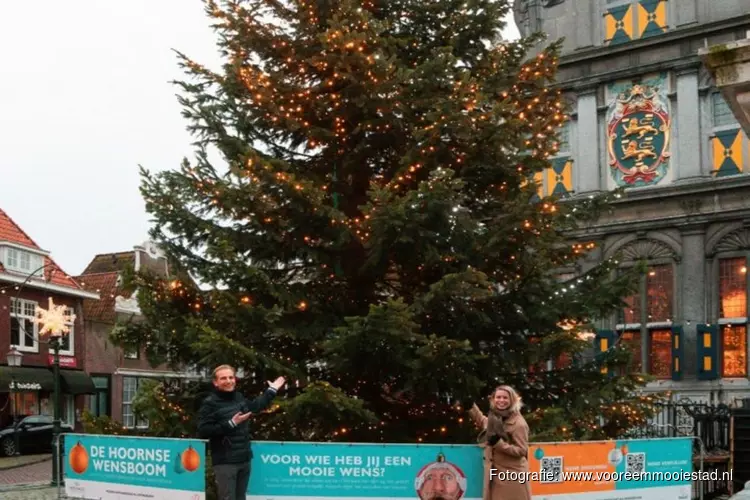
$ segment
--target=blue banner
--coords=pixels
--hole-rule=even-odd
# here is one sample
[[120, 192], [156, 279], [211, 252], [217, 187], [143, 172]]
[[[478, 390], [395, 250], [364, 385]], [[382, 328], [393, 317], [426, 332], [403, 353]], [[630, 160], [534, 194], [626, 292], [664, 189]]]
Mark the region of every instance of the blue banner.
[[200, 440], [129, 437], [106, 435], [66, 434], [64, 441], [64, 470], [66, 495], [73, 498], [96, 499], [145, 498], [179, 500], [205, 500], [205, 465], [206, 449], [205, 442]]
[[[616, 472], [620, 473], [622, 480], [616, 482], [616, 490], [627, 490], [660, 487], [690, 486], [693, 478], [692, 469], [693, 442], [692, 438], [673, 438], [675, 439], [633, 440], [618, 441], [615, 449], [609, 458], [615, 465]], [[629, 476], [633, 480], [626, 480]]]
[[248, 495], [249, 500], [343, 499], [354, 500], [398, 499], [403, 498], [455, 498], [465, 500], [482, 500], [483, 468], [482, 450], [475, 445], [362, 444], [312, 443], [252, 442], [253, 455]]

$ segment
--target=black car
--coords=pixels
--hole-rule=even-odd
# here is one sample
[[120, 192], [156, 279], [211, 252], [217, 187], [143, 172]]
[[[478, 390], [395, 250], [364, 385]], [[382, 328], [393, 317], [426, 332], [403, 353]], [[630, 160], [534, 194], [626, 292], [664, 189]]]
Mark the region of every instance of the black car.
[[[52, 450], [52, 439], [53, 417], [45, 415], [34, 415], [23, 418], [18, 425], [18, 441], [21, 454], [36, 453], [50, 453]], [[16, 443], [14, 435], [14, 426], [12, 425], [0, 430], [0, 455], [7, 456], [11, 456], [15, 454], [16, 450]], [[73, 432], [73, 427], [68, 424], [61, 423], [61, 433]]]

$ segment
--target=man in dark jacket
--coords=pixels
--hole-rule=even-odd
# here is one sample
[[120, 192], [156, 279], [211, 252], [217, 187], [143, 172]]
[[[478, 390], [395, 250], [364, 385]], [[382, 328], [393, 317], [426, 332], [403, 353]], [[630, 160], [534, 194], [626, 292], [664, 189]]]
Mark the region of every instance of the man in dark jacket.
[[252, 414], [260, 412], [267, 408], [279, 390], [285, 383], [284, 377], [279, 377], [273, 382], [268, 382], [269, 386], [263, 395], [250, 401], [235, 390], [236, 382], [234, 368], [228, 365], [221, 365], [214, 370], [213, 375], [214, 390], [203, 402], [200, 410], [198, 432], [199, 438], [208, 439], [217, 486], [219, 500], [245, 500], [250, 474], [250, 462], [252, 455], [250, 448], [250, 432], [248, 420]]

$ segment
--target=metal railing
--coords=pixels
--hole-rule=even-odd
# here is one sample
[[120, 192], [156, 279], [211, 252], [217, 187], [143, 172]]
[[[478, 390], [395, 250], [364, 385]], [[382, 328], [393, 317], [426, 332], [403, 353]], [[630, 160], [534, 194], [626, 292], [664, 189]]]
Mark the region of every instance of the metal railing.
[[729, 453], [730, 447], [730, 434], [731, 408], [725, 404], [714, 405], [705, 403], [683, 402], [656, 403], [656, 415], [644, 426], [631, 430], [628, 437], [634, 438], [657, 437], [685, 437], [690, 436], [700, 438], [704, 444], [707, 455]]
[[692, 500], [710, 500], [726, 494], [730, 491], [731, 481], [726, 478], [729, 468], [731, 443], [730, 434], [732, 409], [728, 406], [723, 404], [714, 405], [706, 403], [680, 401], [680, 402], [656, 403], [656, 415], [646, 425], [631, 430], [626, 438], [693, 437], [693, 454], [694, 470], [700, 471], [704, 479], [694, 481], [692, 487]]

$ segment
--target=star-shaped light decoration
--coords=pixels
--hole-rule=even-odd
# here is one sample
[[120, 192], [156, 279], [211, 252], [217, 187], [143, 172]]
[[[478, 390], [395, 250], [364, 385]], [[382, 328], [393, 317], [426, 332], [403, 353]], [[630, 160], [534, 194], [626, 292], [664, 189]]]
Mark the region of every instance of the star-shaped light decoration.
[[35, 317], [34, 321], [41, 326], [39, 333], [40, 336], [48, 334], [54, 337], [59, 337], [70, 332], [70, 328], [67, 325], [75, 320], [76, 315], [68, 313], [68, 307], [64, 305], [55, 305], [51, 296], [49, 299], [49, 308], [46, 310], [36, 305], [35, 313]]
[[596, 338], [596, 334], [594, 332], [586, 331], [581, 331], [576, 334], [579, 339], [588, 342]]

